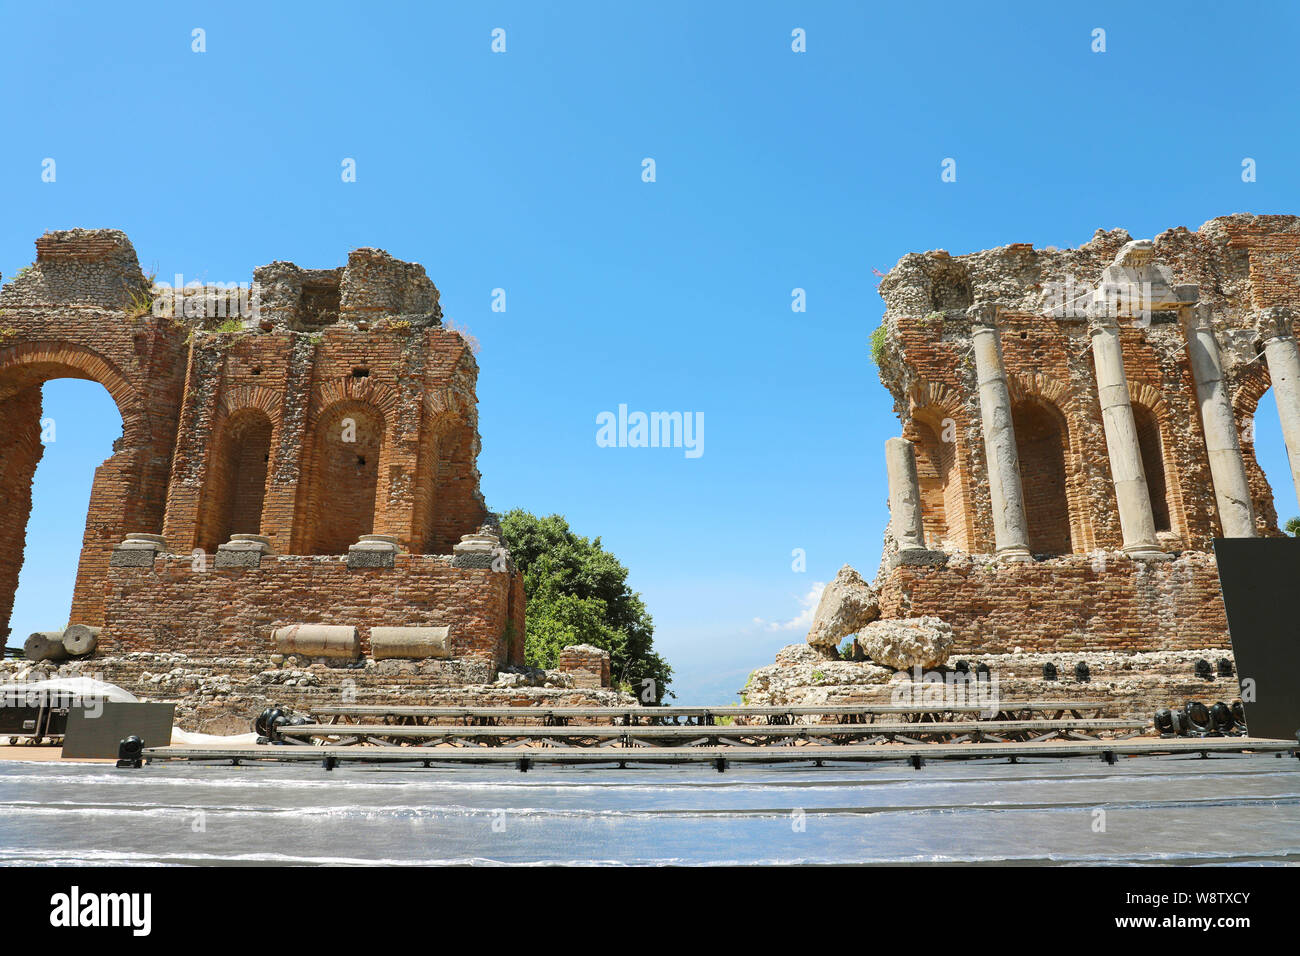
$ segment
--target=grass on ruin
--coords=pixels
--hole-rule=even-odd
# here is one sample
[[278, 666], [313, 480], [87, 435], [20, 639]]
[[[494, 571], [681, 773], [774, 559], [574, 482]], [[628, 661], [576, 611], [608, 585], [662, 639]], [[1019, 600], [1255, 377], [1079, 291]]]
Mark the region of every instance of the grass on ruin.
[[153, 310], [155, 296], [153, 291], [156, 278], [156, 272], [146, 277], [142, 287], [129, 290], [129, 297], [125, 311], [127, 320], [134, 322], [150, 314]]
[[879, 367], [883, 362], [886, 343], [887, 329], [886, 324], [882, 322], [880, 326], [870, 334], [870, 353], [872, 361]]

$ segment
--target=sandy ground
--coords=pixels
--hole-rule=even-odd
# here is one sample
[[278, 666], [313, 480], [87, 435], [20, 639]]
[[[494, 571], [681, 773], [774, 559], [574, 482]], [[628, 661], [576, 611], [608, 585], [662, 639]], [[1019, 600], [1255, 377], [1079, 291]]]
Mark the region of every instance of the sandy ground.
[[[0, 745], [0, 760], [7, 761], [18, 761], [49, 762], [62, 760], [62, 748], [58, 746], [11, 745], [7, 744]], [[96, 758], [92, 759], [86, 758], [77, 762], [115, 763], [113, 760]]]
[[[56, 762], [62, 760], [62, 747], [56, 746], [8, 745], [7, 738], [5, 743], [0, 745], [0, 761]], [[67, 758], [73, 762], [115, 763], [115, 758]], [[249, 744], [250, 748], [257, 745]], [[179, 747], [184, 745], [171, 745]]]

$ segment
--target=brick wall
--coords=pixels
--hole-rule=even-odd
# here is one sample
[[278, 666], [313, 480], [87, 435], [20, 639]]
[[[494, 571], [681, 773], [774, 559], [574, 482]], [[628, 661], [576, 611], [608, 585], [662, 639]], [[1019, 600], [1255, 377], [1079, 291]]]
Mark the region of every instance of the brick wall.
[[[0, 293], [0, 408], [4, 429], [0, 455], [0, 620], [6, 633], [21, 565], [31, 501], [30, 482], [40, 455], [40, 386], [53, 378], [77, 378], [101, 383], [112, 397], [122, 418], [122, 434], [109, 458], [95, 470], [71, 610], [71, 621], [98, 626], [103, 620], [103, 583], [112, 549], [129, 531], [157, 533], [162, 530], [168, 475], [185, 372], [185, 330], [148, 312], [148, 286], [127, 236], [114, 230], [50, 232], [37, 241], [37, 259], [30, 269], [6, 283]], [[50, 621], [52, 629], [66, 622]]]
[[878, 580], [882, 617], [936, 616], [952, 625], [958, 638], [951, 656], [1011, 653], [1018, 647], [1028, 652], [1119, 651], [1161, 651], [1193, 648], [1230, 649], [1227, 625], [1214, 556], [1199, 552], [1186, 552], [1173, 561], [1144, 564], [1113, 553], [1098, 556], [1072, 555], [1026, 564], [1004, 564], [958, 556], [943, 568], [897, 567]]
[[525, 633], [519, 575], [482, 569], [452, 567], [450, 556], [397, 555], [394, 568], [349, 569], [344, 558], [332, 556], [263, 557], [261, 567], [195, 571], [189, 556], [158, 556], [150, 568], [112, 567], [108, 577], [105, 626], [99, 641], [98, 654], [116, 656], [141, 651], [265, 658], [275, 652], [272, 632], [279, 627], [300, 622], [357, 626], [364, 656], [369, 656], [371, 626], [448, 625], [450, 657], [483, 661], [494, 667], [523, 661], [508, 637]]
[[[451, 568], [451, 547], [489, 517], [479, 490], [476, 363], [463, 335], [441, 327], [438, 292], [421, 267], [374, 249], [355, 250], [344, 269], [306, 270], [282, 261], [255, 270], [254, 313], [235, 316], [191, 310], [213, 296], [187, 293], [177, 299], [149, 287], [127, 236], [112, 230], [70, 230], [40, 237], [34, 267], [0, 290], [0, 419], [0, 619], [7, 623], [21, 566], [34, 470], [40, 457], [40, 384], [55, 377], [97, 380], [111, 393], [123, 418], [123, 435], [95, 475], [72, 609], [72, 622], [105, 626], [101, 652], [174, 651], [200, 657], [222, 650], [258, 655], [269, 652], [269, 628], [278, 623], [355, 623], [366, 642], [374, 624], [452, 624], [453, 655], [492, 664], [522, 660], [524, 601], [519, 575]], [[110, 553], [130, 531], [164, 535], [172, 557], [159, 558], [153, 569], [109, 568]], [[274, 551], [258, 569], [214, 570], [214, 551], [235, 533], [261, 533]], [[361, 534], [392, 534], [402, 549], [394, 569], [348, 570], [343, 556]], [[191, 572], [191, 551], [204, 551], [206, 572]]]
[[610, 655], [608, 651], [589, 645], [571, 645], [560, 650], [556, 669], [573, 675], [575, 686], [587, 688], [602, 688], [610, 686]]
[[[1004, 303], [998, 318], [1004, 364], [1013, 405], [1033, 551], [1083, 553], [1122, 545], [1086, 320], [1046, 315], [1044, 300], [1049, 284], [1072, 283], [1076, 290], [1091, 288], [1130, 236], [1122, 230], [1099, 232], [1079, 249], [1036, 249], [1024, 243], [955, 257], [942, 250], [905, 256], [881, 283], [887, 333], [879, 374], [894, 396], [904, 436], [917, 443], [924, 521], [929, 542], [945, 534], [951, 549], [984, 554], [995, 550], [967, 307], [975, 301]], [[1300, 217], [1239, 215], [1209, 221], [1198, 230], [1172, 229], [1155, 238], [1155, 260], [1171, 269], [1174, 283], [1196, 284], [1201, 301], [1212, 306], [1260, 535], [1279, 534], [1272, 491], [1256, 459], [1250, 426], [1259, 400], [1269, 387], [1267, 364], [1256, 359], [1253, 310], [1274, 304], [1300, 305]], [[1196, 394], [1181, 329], [1173, 313], [1156, 314], [1149, 324], [1121, 322], [1121, 349], [1157, 523], [1165, 548], [1206, 550], [1220, 530]], [[939, 434], [943, 422], [951, 423], [949, 442]]]

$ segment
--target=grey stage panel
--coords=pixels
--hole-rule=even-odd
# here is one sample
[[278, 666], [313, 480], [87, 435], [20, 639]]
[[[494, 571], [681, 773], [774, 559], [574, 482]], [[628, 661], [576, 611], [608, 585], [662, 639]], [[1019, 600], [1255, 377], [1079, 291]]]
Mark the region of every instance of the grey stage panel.
[[1300, 630], [1297, 626], [1294, 598], [1300, 588], [1300, 539], [1289, 537], [1214, 539], [1214, 547], [1239, 680], [1254, 682], [1254, 701], [1242, 694], [1249, 733], [1254, 737], [1294, 739], [1300, 727]]
[[141, 737], [145, 745], [152, 747], [170, 745], [176, 703], [126, 703], [104, 702], [99, 716], [90, 716], [96, 711], [77, 708], [70, 710], [62, 753], [63, 758], [117, 758], [120, 739], [133, 735]]

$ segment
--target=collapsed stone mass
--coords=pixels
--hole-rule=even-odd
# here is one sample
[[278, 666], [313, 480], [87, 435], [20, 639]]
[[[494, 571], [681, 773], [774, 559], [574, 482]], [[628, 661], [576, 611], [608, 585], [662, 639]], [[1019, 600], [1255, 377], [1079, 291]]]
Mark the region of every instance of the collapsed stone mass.
[[[311, 271], [280, 261], [255, 270], [251, 297], [192, 287], [162, 295], [142, 273], [130, 241], [118, 230], [49, 232], [36, 241], [37, 261], [0, 290], [0, 617], [8, 626], [24, 550], [33, 475], [41, 456], [41, 384], [59, 376], [93, 380], [107, 388], [121, 415], [124, 433], [95, 473], [70, 622], [99, 629], [93, 668], [128, 688], [143, 688], [163, 657], [183, 665], [163, 670], [252, 681], [287, 658], [330, 671], [304, 684], [348, 680], [360, 693], [493, 681], [499, 669], [524, 664], [524, 589], [479, 491], [475, 358], [464, 337], [442, 325], [438, 291], [420, 267], [371, 248], [353, 251], [345, 268]], [[380, 630], [401, 652], [384, 654], [375, 646]]]
[[[1078, 658], [1094, 661], [1094, 694], [1116, 673], [1110, 687], [1137, 707], [1146, 707], [1164, 692], [1214, 694], [1216, 690], [1175, 673], [1201, 657], [1231, 655], [1211, 539], [1280, 534], [1270, 487], [1255, 457], [1253, 419], [1260, 398], [1273, 387], [1294, 477], [1300, 467], [1300, 358], [1295, 329], [1300, 298], [1300, 217], [1238, 214], [1209, 221], [1195, 232], [1179, 227], [1149, 240], [1134, 240], [1124, 230], [1100, 231], [1078, 250], [1035, 249], [1023, 243], [957, 257], [942, 251], [905, 255], [879, 284], [887, 308], [872, 350], [902, 425], [902, 437], [886, 443], [890, 518], [882, 564], [873, 587], [883, 620], [934, 617], [954, 628], [953, 657], [985, 661], [1025, 677], [1056, 655], [1064, 674]], [[1067, 687], [1035, 680], [1015, 691], [1029, 696], [1056, 695]], [[1132, 680], [1147, 667], [1151, 681]]]

